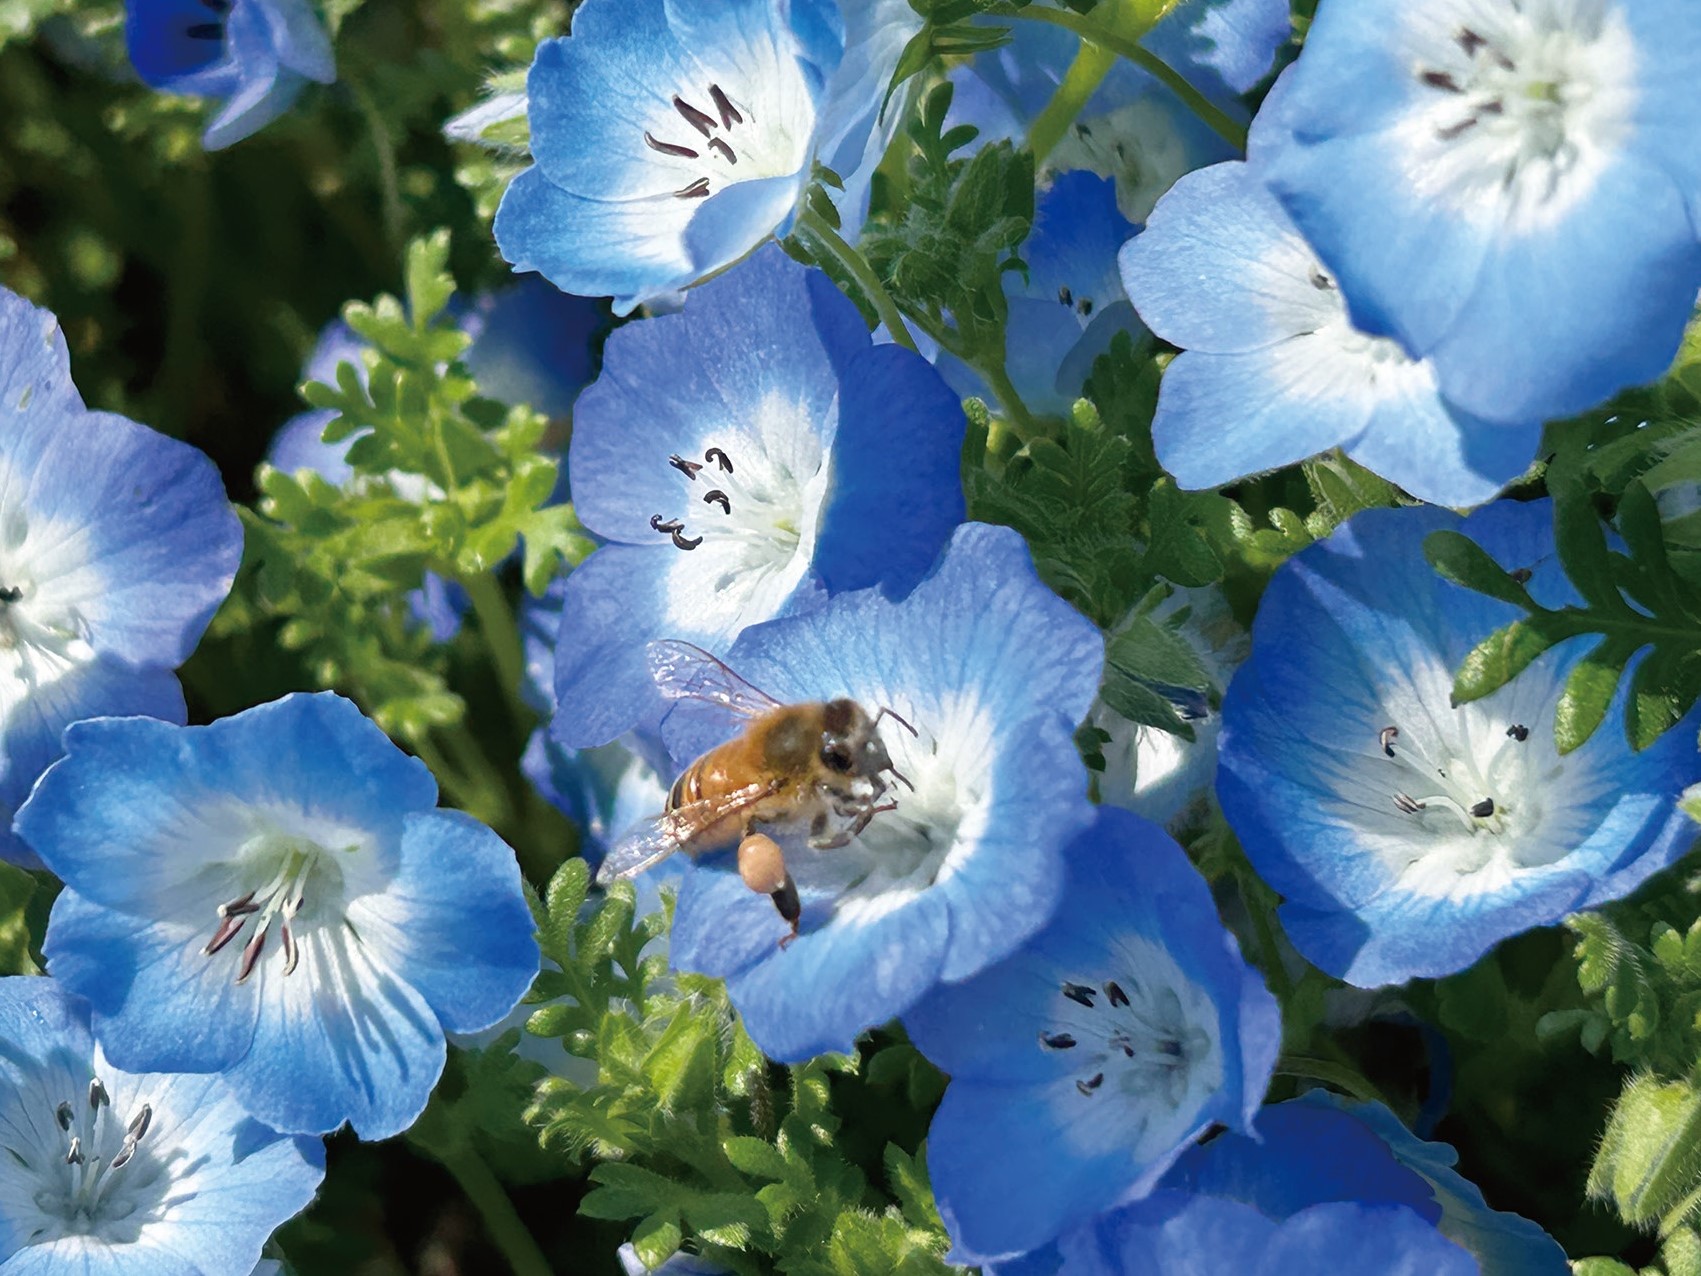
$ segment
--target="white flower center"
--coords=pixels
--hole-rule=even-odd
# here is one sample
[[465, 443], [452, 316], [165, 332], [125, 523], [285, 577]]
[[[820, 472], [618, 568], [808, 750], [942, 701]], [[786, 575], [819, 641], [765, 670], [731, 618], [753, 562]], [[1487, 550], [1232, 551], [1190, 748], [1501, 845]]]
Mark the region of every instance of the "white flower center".
[[1591, 190], [1630, 133], [1637, 94], [1638, 51], [1620, 7], [1605, 0], [1525, 0], [1523, 4], [1478, 5], [1461, 21], [1460, 5], [1413, 5], [1408, 14], [1412, 74], [1421, 87], [1420, 104], [1400, 129], [1418, 162], [1410, 166], [1421, 197], [1435, 198], [1470, 220], [1506, 221], [1514, 231], [1535, 229], [1558, 220]]
[[1073, 1083], [1054, 1087], [1051, 1100], [1072, 1143], [1089, 1156], [1124, 1147], [1139, 1160], [1158, 1154], [1191, 1132], [1206, 1101], [1223, 1083], [1223, 1064], [1218, 1015], [1208, 994], [1184, 975], [1166, 950], [1138, 935], [1126, 933], [1115, 942], [1104, 969], [1074, 973], [1061, 980], [1047, 1023], [1038, 1032], [1038, 1049], [1066, 1055]]
[[[112, 1097], [98, 1076], [55, 1100], [42, 1088], [50, 1082], [72, 1086], [68, 1074], [43, 1076], [28, 1092], [15, 1094], [0, 1129], [0, 1140], [14, 1168], [25, 1172], [24, 1189], [37, 1212], [29, 1235], [12, 1237], [25, 1245], [51, 1242], [67, 1236], [94, 1236], [120, 1242], [145, 1219], [131, 1217], [157, 1203], [162, 1181], [170, 1182], [165, 1158], [148, 1138], [155, 1114], [150, 1103], [127, 1101], [123, 1116], [114, 1109]], [[0, 1182], [8, 1171], [0, 1166]]]
[[1188, 142], [1176, 129], [1173, 111], [1156, 95], [1147, 95], [1104, 114], [1080, 120], [1060, 140], [1046, 163], [1048, 170], [1060, 172], [1083, 170], [1114, 181], [1119, 212], [1135, 226], [1146, 222], [1159, 198], [1183, 175], [1198, 166], [1198, 159]]
[[808, 162], [815, 121], [814, 101], [794, 52], [763, 43], [756, 50], [760, 65], [744, 71], [728, 67], [718, 76], [707, 72], [702, 83], [678, 86], [641, 134], [651, 162], [678, 182], [671, 193], [678, 199], [704, 199], [736, 183], [795, 174]]
[[1410, 682], [1378, 688], [1379, 721], [1360, 722], [1362, 745], [1353, 755], [1337, 754], [1323, 766], [1338, 796], [1328, 804], [1330, 818], [1354, 829], [1363, 846], [1384, 863], [1402, 893], [1457, 899], [1499, 890], [1521, 872], [1559, 862], [1589, 836], [1604, 779], [1584, 764], [1570, 764], [1558, 754], [1550, 726], [1563, 680], [1542, 677], [1539, 666], [1487, 698], [1455, 708], [1448, 707], [1451, 672], [1440, 660], [1411, 674]]
[[30, 517], [23, 508], [0, 509], [0, 713], [8, 717], [15, 706], [95, 657], [89, 638], [89, 626], [81, 611], [79, 582], [73, 578], [89, 557], [81, 533]]
[[[219, 866], [219, 877], [228, 884], [233, 875], [244, 890], [215, 907], [215, 927], [200, 952], [211, 958], [242, 938], [234, 979], [238, 983], [246, 983], [267, 951], [275, 949], [281, 960], [281, 975], [294, 975], [302, 956], [304, 939], [313, 928], [341, 918], [340, 902], [344, 896], [344, 876], [338, 854], [307, 838], [271, 831], [258, 834], [237, 852], [235, 863]], [[299, 920], [310, 896], [316, 906], [303, 921]], [[344, 852], [358, 851], [358, 846], [349, 846]]]
[[667, 587], [668, 604], [687, 633], [709, 629], [731, 638], [750, 624], [774, 617], [798, 586], [812, 561], [819, 518], [831, 479], [830, 460], [819, 429], [803, 418], [803, 406], [770, 394], [749, 421], [706, 449], [701, 458], [669, 457], [666, 463], [680, 474], [680, 507], [651, 516], [651, 527], [680, 551]]

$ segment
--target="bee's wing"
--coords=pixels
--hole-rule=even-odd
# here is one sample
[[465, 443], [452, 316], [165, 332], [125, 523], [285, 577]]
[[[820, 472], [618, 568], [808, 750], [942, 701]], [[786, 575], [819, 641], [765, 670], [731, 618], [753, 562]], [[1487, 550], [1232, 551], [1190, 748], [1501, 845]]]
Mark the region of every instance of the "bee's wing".
[[652, 679], [662, 694], [669, 699], [702, 701], [718, 706], [739, 718], [754, 719], [781, 707], [783, 703], [749, 683], [716, 657], [699, 647], [679, 640], [657, 640], [647, 644], [647, 659]]
[[606, 856], [597, 873], [597, 881], [602, 884], [636, 875], [685, 845], [695, 834], [744, 811], [776, 790], [773, 781], [764, 780], [751, 783], [731, 792], [691, 802], [640, 822], [621, 836]]

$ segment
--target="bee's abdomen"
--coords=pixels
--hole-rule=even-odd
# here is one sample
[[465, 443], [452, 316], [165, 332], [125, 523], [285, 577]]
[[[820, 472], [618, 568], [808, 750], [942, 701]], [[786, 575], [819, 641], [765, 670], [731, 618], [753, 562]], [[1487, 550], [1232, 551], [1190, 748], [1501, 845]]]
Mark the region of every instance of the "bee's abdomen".
[[690, 803], [701, 800], [700, 763], [694, 763], [678, 776], [669, 790], [666, 805], [667, 811], [671, 813]]

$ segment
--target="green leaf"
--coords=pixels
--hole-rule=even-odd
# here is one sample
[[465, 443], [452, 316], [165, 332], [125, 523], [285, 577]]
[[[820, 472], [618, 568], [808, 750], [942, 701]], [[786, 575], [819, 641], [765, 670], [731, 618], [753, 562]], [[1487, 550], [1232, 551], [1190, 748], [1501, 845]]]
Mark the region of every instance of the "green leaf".
[[1678, 1222], [1669, 1215], [1687, 1204], [1692, 1212], [1691, 1196], [1701, 1185], [1701, 1097], [1687, 1081], [1661, 1081], [1643, 1074], [1629, 1079], [1610, 1117], [1586, 1185], [1592, 1197], [1611, 1202], [1626, 1222], [1633, 1225]]
[[1635, 642], [1609, 637], [1598, 645], [1573, 667], [1555, 709], [1555, 743], [1560, 754], [1566, 754], [1581, 746], [1601, 724], [1611, 704], [1626, 663], [1638, 646]]
[[1423, 547], [1426, 559], [1438, 574], [1449, 581], [1527, 610], [1536, 608], [1523, 583], [1516, 579], [1476, 543], [1458, 531], [1438, 530], [1426, 536]]
[[1558, 642], [1586, 630], [1566, 613], [1542, 612], [1513, 622], [1493, 632], [1468, 653], [1455, 678], [1451, 701], [1456, 705], [1480, 699], [1498, 690]]
[[573, 960], [573, 940], [579, 912], [587, 898], [590, 881], [590, 868], [583, 859], [571, 859], [561, 865], [550, 880], [544, 896], [545, 916], [540, 925], [540, 943], [545, 956], [565, 967]]
[[1660, 645], [1647, 654], [1638, 665], [1631, 678], [1629, 698], [1626, 707], [1626, 731], [1632, 747], [1637, 750], [1646, 748], [1682, 720], [1701, 694], [1701, 652]]
[[683, 1237], [677, 1214], [662, 1212], [646, 1217], [632, 1233], [631, 1242], [634, 1251], [647, 1270], [660, 1267], [679, 1250]]

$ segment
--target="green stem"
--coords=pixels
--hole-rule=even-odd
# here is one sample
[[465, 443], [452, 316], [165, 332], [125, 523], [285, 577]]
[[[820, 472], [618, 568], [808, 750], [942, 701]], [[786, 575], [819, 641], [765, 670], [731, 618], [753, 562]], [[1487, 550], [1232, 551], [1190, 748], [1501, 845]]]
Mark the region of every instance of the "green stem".
[[1134, 40], [1107, 30], [1090, 19], [1066, 10], [1029, 5], [1011, 15], [1050, 23], [1070, 30], [1081, 38], [1127, 59], [1143, 69], [1164, 84], [1205, 123], [1237, 150], [1244, 152], [1246, 145], [1246, 127], [1218, 108], [1176, 71]]
[[1284, 1055], [1277, 1061], [1275, 1074], [1302, 1079], [1320, 1081], [1341, 1090], [1359, 1100], [1387, 1104], [1386, 1098], [1376, 1087], [1353, 1068], [1315, 1057]]
[[1004, 422], [1019, 441], [1024, 443], [1045, 433], [1035, 419], [1006, 373], [1002, 359], [991, 365], [972, 358], [963, 349], [955, 334], [941, 324], [934, 323], [922, 316], [911, 314], [911, 321], [943, 349], [972, 367], [986, 380], [1001, 408]]
[[530, 722], [533, 716], [519, 695], [525, 676], [523, 643], [507, 597], [494, 573], [488, 571], [460, 578], [460, 582], [467, 592], [515, 724], [523, 726]]
[[1083, 40], [1069, 69], [1051, 99], [1029, 127], [1027, 140], [1037, 168], [1041, 168], [1046, 157], [1058, 144], [1114, 64], [1115, 54], [1099, 45]]
[[392, 252], [399, 252], [405, 234], [405, 212], [400, 193], [394, 143], [381, 111], [365, 86], [351, 77], [344, 77], [369, 128], [378, 163], [383, 220], [387, 240]]
[[918, 350], [898, 307], [865, 258], [851, 245], [821, 215], [807, 208], [798, 218], [797, 226], [816, 240], [852, 277], [874, 307], [878, 316], [895, 342], [913, 352]]
[[489, 1236], [503, 1255], [515, 1276], [552, 1276], [553, 1269], [515, 1209], [504, 1187], [483, 1160], [473, 1150], [463, 1147], [442, 1162], [479, 1213]]

